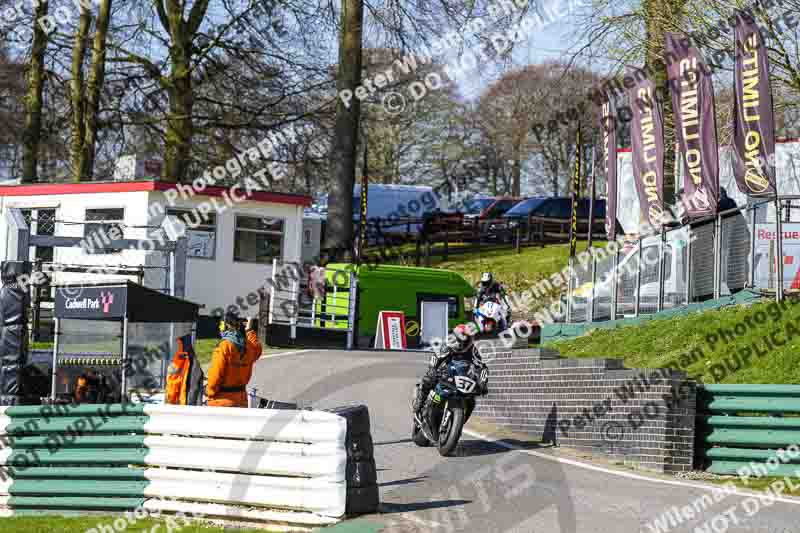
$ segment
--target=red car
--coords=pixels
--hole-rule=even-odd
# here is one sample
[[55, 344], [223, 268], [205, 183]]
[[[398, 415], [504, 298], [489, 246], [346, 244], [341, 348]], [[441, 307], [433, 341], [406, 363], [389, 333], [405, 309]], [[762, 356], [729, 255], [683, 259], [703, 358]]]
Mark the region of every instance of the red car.
[[483, 220], [487, 220], [499, 218], [523, 199], [505, 196], [499, 197], [477, 197], [473, 199], [466, 205], [464, 218], [467, 222], [476, 219]]

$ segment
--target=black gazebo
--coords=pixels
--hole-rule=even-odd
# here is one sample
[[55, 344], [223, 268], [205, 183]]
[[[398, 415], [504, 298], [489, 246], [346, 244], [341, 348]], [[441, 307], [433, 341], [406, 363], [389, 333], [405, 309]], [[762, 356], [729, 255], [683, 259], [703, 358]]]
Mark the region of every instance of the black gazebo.
[[[69, 364], [80, 366], [103, 365], [121, 368], [120, 395], [123, 400], [127, 397], [130, 368], [136, 363], [139, 369], [145, 369], [150, 362], [155, 365], [150, 369], [159, 371], [159, 386], [164, 388], [167, 359], [175, 342], [177, 324], [194, 334], [200, 305], [162, 293], [129, 281], [115, 282], [62, 286], [56, 286], [54, 308], [55, 334], [52, 366], [51, 400], [56, 400], [60, 357]], [[139, 326], [137, 333], [143, 351], [160, 343], [162, 348], [154, 360], [145, 361], [140, 365], [129, 359], [131, 327]], [[66, 343], [71, 343], [70, 349], [60, 351]], [[120, 356], [116, 357], [116, 339], [119, 339], [118, 352]]]

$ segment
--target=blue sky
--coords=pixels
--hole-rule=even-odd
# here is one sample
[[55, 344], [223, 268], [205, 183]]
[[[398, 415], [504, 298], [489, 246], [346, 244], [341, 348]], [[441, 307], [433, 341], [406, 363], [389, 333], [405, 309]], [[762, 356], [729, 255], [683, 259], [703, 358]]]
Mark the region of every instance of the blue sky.
[[[580, 31], [575, 10], [581, 5], [582, 0], [540, 0], [550, 12], [558, 4], [558, 10], [563, 10], [568, 15], [548, 23], [543, 27], [537, 28], [522, 40], [515, 44], [512, 65], [491, 65], [487, 68], [481, 70], [479, 74], [464, 81], [459, 85], [462, 95], [467, 99], [478, 98], [483, 91], [494, 81], [498, 79], [509, 69], [520, 68], [530, 64], [540, 63], [547, 60], [568, 60], [571, 56], [570, 52], [580, 40]], [[528, 13], [527, 17], [536, 16]]]

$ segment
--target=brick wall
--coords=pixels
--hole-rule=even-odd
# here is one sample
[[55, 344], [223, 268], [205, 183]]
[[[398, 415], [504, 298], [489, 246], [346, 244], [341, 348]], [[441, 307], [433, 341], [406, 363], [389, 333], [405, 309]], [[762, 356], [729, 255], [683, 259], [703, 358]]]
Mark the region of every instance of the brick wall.
[[567, 359], [550, 350], [534, 349], [510, 349], [497, 342], [482, 342], [481, 352], [490, 369], [489, 394], [478, 401], [475, 416], [509, 429], [533, 435], [545, 442], [603, 454], [632, 466], [662, 472], [686, 471], [692, 469], [696, 392], [695, 382], [686, 381], [684, 372], [659, 369], [625, 369], [619, 359]]

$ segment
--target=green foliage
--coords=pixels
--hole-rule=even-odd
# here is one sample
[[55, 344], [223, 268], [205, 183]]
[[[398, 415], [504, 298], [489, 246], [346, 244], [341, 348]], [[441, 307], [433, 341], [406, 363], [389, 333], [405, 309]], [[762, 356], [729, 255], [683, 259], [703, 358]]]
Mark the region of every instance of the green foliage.
[[[106, 525], [110, 526], [124, 515], [80, 517], [43, 516], [29, 517], [25, 516], [5, 518], [2, 519], [4, 530], [19, 533], [49, 533], [53, 532], [66, 533], [83, 533], [92, 528], [98, 528], [98, 525]], [[195, 523], [188, 525], [180, 518], [173, 518], [172, 530], [184, 533], [221, 533], [230, 529], [219, 526], [212, 526]], [[152, 527], [157, 524], [163, 525], [157, 531], [167, 531], [167, 526], [164, 521], [147, 519], [135, 521], [133, 525], [128, 524], [128, 531], [151, 531]], [[269, 533], [267, 529], [235, 529], [239, 533]]]
[[[460, 273], [469, 281], [477, 284], [482, 272], [489, 271], [493, 273], [494, 277], [504, 283], [509, 291], [522, 291], [526, 290], [539, 281], [549, 277], [567, 266], [569, 254], [569, 244], [558, 244], [541, 247], [530, 247], [522, 248], [520, 255], [511, 249], [452, 256], [448, 261], [440, 261], [432, 266], [452, 270]], [[585, 248], [585, 244], [577, 246], [580, 252]]]
[[[764, 339], [774, 332], [779, 332], [779, 340], [787, 339], [786, 328], [800, 330], [800, 304], [788, 304], [780, 319], [768, 312], [776, 304], [764, 302], [748, 306], [737, 306], [677, 317], [646, 321], [638, 325], [606, 330], [594, 330], [581, 337], [549, 344], [567, 357], [606, 357], [623, 358], [627, 368], [650, 368], [671, 367], [687, 371], [690, 377], [700, 379], [706, 383], [796, 384], [800, 382], [800, 336], [792, 338], [782, 346], [776, 346], [763, 356], [753, 355], [745, 365], [741, 363], [741, 351], [755, 344], [763, 351], [767, 349]], [[685, 356], [693, 351], [701, 355], [691, 362]], [[720, 341], [720, 330], [731, 332], [725, 339]], [[755, 317], [769, 317], [760, 325]]]

